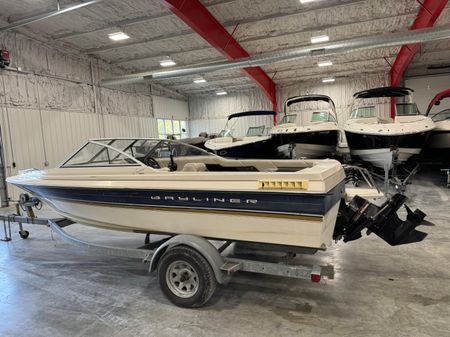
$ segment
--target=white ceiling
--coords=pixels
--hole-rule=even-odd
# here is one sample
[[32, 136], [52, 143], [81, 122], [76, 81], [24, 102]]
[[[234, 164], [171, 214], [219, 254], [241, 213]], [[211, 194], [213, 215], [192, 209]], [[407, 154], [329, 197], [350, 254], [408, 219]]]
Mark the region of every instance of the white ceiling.
[[[102, 59], [123, 69], [124, 73], [130, 73], [160, 69], [159, 62], [167, 54], [180, 65], [187, 65], [222, 60], [223, 56], [193, 31], [180, 19], [169, 11], [161, 0], [109, 0], [43, 21], [37, 22], [18, 29], [24, 32], [38, 34], [66, 44]], [[413, 22], [420, 6], [417, 0], [319, 0], [303, 5], [297, 0], [202, 0], [208, 9], [231, 33], [238, 23], [234, 37], [251, 55], [309, 45], [311, 36], [326, 33], [334, 41], [406, 30]], [[356, 73], [387, 73], [399, 49], [393, 47], [341, 55], [332, 57], [333, 67], [317, 68], [317, 58], [275, 64], [262, 67], [271, 76], [278, 86], [303, 80], [333, 76], [350, 76]], [[186, 95], [204, 94], [219, 89], [230, 91], [257, 86], [238, 70], [228, 70], [204, 75], [208, 82], [204, 84], [194, 84], [192, 80], [194, 76], [156, 81], [161, 85]], [[415, 58], [408, 72], [413, 75], [430, 73], [428, 66], [450, 64], [450, 40], [425, 44]], [[56, 0], [0, 0], [0, 16], [10, 21], [54, 9]], [[114, 42], [108, 39], [108, 34], [118, 30], [126, 32], [132, 38], [123, 42]], [[450, 4], [438, 19], [438, 25], [450, 24]], [[79, 1], [66, 0], [61, 2], [65, 6]]]

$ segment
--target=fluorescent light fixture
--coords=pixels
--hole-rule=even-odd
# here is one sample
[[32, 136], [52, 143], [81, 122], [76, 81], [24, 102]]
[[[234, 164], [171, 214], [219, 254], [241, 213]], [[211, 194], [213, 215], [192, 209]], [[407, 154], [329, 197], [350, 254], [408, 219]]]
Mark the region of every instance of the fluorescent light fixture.
[[215, 93], [217, 94], [215, 95], [219, 95], [219, 96], [223, 95], [227, 95], [227, 92], [225, 91], [219, 91]]
[[325, 42], [329, 41], [329, 36], [327, 35], [318, 35], [320, 36], [315, 36], [311, 37], [311, 43], [318, 43]]
[[322, 62], [318, 62], [318, 66], [321, 67], [325, 67], [334, 65], [333, 64], [333, 62], [331, 61], [320, 61]]
[[316, 0], [300, 0], [300, 3], [304, 4], [307, 3], [315, 1]]
[[169, 58], [167, 59], [161, 60], [160, 62], [160, 66], [163, 67], [168, 67], [176, 65], [176, 62]]
[[131, 37], [123, 32], [119, 31], [120, 32], [116, 32], [108, 34], [109, 39], [110, 39], [114, 41], [119, 41], [126, 40], [130, 38]]
[[330, 83], [335, 82], [335, 78], [325, 78], [321, 80], [323, 81], [321, 82], [326, 83]]
[[197, 84], [201, 83], [205, 83], [207, 81], [203, 78], [199, 77], [200, 78], [195, 78], [193, 81], [193, 83], [197, 83]]

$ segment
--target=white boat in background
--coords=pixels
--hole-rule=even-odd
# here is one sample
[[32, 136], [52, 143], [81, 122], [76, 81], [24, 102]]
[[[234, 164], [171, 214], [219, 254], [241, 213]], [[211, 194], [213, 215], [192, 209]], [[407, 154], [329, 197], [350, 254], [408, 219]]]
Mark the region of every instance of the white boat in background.
[[[286, 157], [303, 158], [308, 158], [310, 159], [331, 157], [336, 151], [339, 135], [339, 128], [337, 122], [337, 117], [334, 103], [330, 97], [325, 95], [312, 94], [292, 97], [286, 100], [284, 107], [284, 115], [280, 123], [272, 129], [271, 133], [278, 147], [278, 151]], [[310, 122], [306, 125], [299, 125], [297, 114], [287, 114], [287, 108], [295, 104], [306, 103], [312, 102], [316, 103], [323, 102], [327, 103], [327, 108], [315, 108], [311, 113], [311, 117]], [[302, 115], [307, 111], [301, 111]]]
[[433, 161], [446, 163], [450, 162], [450, 106], [449, 104], [443, 109], [432, 114], [431, 112], [434, 106], [439, 106], [445, 98], [450, 98], [450, 88], [439, 93], [433, 98], [428, 107], [426, 114], [426, 116], [430, 116], [436, 126], [434, 130], [432, 131], [427, 143], [425, 151], [427, 156], [431, 157]]
[[420, 113], [415, 103], [409, 102], [396, 102], [395, 107], [395, 119], [382, 116], [382, 110], [383, 104], [376, 103], [368, 104], [360, 104], [358, 100], [382, 98], [398, 98], [405, 99], [412, 93], [411, 89], [399, 87], [383, 87], [362, 91], [354, 94], [355, 102], [353, 106], [351, 115], [344, 127], [346, 137], [352, 158], [355, 157], [385, 170], [390, 170], [393, 166], [394, 161], [399, 164], [406, 162], [411, 156], [419, 154], [425, 145], [428, 136], [435, 126], [432, 120]]
[[256, 116], [275, 116], [277, 112], [271, 111], [263, 111], [250, 111], [235, 113], [229, 116], [225, 127], [216, 138], [206, 141], [204, 145], [206, 149], [220, 156], [232, 158], [254, 158], [252, 159], [264, 158], [268, 159], [276, 157], [276, 147], [271, 135], [269, 133], [269, 128], [265, 124], [249, 127], [244, 137], [240, 137], [236, 136], [236, 128], [237, 124], [242, 118]]
[[[427, 235], [414, 229], [424, 217], [414, 222], [414, 215], [402, 222], [397, 216], [396, 211], [405, 201], [405, 196], [398, 195], [381, 206], [377, 206], [356, 195], [348, 207], [344, 201], [345, 181], [344, 171], [340, 163], [334, 160], [233, 160], [220, 157], [186, 144], [170, 140], [146, 139], [96, 139], [88, 142], [57, 168], [45, 170], [28, 170], [6, 180], [32, 194], [55, 209], [59, 214], [75, 222], [105, 228], [146, 233], [187, 234], [216, 239], [316, 249], [325, 249], [335, 239], [354, 240], [360, 238], [362, 228], [368, 228], [392, 245], [421, 241]], [[363, 208], [365, 213], [358, 214]]]

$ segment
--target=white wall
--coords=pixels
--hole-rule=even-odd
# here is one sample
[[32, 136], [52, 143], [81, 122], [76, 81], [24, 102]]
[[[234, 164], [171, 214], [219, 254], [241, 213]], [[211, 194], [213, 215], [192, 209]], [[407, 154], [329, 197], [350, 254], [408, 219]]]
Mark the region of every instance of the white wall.
[[157, 96], [153, 96], [153, 107], [154, 117], [159, 118], [166, 118], [180, 120], [188, 120], [189, 116], [189, 111], [188, 102], [165, 97]]
[[[422, 113], [425, 113], [430, 102], [436, 94], [446, 89], [450, 89], [450, 76], [448, 73], [447, 75], [433, 76], [421, 77], [406, 79], [405, 82], [405, 86], [410, 88], [414, 90], [413, 98]], [[437, 112], [446, 108], [450, 108], [450, 99], [442, 100], [442, 104], [437, 108], [432, 110], [433, 112]]]

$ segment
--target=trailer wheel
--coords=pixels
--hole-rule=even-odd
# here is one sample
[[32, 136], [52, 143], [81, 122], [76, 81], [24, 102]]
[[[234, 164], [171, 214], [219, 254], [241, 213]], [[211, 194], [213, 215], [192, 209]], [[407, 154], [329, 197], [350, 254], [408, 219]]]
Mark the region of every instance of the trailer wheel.
[[167, 298], [172, 302], [178, 306], [191, 308], [203, 306], [212, 296], [217, 286], [217, 282], [215, 278], [214, 273], [210, 265], [203, 255], [191, 247], [183, 246], [177, 246], [167, 250], [161, 258], [158, 264], [158, 278], [161, 289]]
[[19, 231], [19, 234], [22, 239], [27, 239], [29, 236], [29, 231], [25, 230], [21, 231]]

